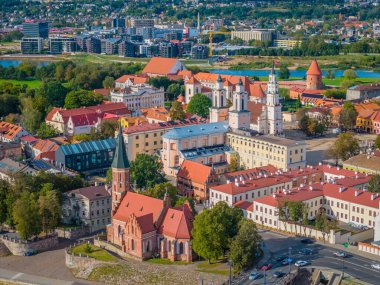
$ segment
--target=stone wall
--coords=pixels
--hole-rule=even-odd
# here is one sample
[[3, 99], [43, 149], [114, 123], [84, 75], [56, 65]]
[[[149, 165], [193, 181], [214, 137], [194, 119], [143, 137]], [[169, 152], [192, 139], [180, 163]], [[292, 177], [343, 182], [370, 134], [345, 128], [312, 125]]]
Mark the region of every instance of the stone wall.
[[59, 228], [55, 229], [55, 233], [61, 238], [73, 239], [77, 239], [87, 235], [90, 233], [90, 228], [87, 226], [82, 226], [84, 227], [80, 227], [71, 229]]
[[5, 235], [0, 235], [0, 239], [3, 243], [13, 255], [24, 256], [28, 253], [35, 253], [42, 252], [48, 250], [52, 248], [58, 244], [58, 237], [55, 233], [45, 238], [39, 239], [34, 240], [36, 241], [28, 241], [10, 238]]
[[98, 238], [95, 238], [94, 241], [94, 245], [101, 248], [114, 253], [122, 257], [131, 258], [135, 260], [141, 261], [144, 259], [133, 256], [123, 251], [122, 250], [122, 249], [111, 243], [107, 241], [102, 240]]
[[0, 257], [2, 257], [10, 255], [11, 253], [8, 249], [3, 242], [0, 241]]

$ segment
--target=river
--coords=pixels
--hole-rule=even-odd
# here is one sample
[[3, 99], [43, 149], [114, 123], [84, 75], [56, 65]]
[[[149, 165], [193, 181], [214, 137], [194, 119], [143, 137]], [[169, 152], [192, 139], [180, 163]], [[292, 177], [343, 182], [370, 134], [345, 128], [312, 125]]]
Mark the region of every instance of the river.
[[[22, 62], [22, 60], [1, 60], [0, 58], [0, 66], [4, 67], [8, 67], [12, 66], [15, 67], [21, 64]], [[32, 60], [28, 60], [28, 62], [34, 63], [39, 66], [43, 66], [47, 65], [52, 62], [50, 61], [46, 61]]]

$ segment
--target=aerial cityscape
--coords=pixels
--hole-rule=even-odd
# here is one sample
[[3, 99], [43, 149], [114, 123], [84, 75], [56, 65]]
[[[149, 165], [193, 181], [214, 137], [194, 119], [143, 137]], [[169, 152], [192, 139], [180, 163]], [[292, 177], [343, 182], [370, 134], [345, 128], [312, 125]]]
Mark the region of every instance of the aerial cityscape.
[[154, 285], [358, 285], [380, 285], [380, 0], [286, 0], [230, 1], [192, 0], [0, 0], [0, 284], [71, 285], [77, 284]]

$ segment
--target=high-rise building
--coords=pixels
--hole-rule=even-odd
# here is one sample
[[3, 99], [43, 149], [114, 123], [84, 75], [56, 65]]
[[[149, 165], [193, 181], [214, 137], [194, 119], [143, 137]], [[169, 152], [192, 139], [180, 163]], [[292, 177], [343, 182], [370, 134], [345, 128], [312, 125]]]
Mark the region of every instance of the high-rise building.
[[112, 27], [115, 28], [125, 28], [126, 24], [125, 18], [114, 18], [116, 19], [112, 19]]
[[86, 51], [89, 53], [96, 53], [100, 54], [101, 52], [101, 40], [99, 38], [91, 37], [86, 39]]
[[136, 28], [149, 27], [154, 27], [154, 19], [140, 19], [134, 18], [130, 20], [130, 27]]
[[39, 54], [43, 52], [43, 38], [40, 37], [32, 38], [23, 37], [21, 41], [21, 52], [24, 54]]
[[193, 46], [191, 50], [191, 57], [194, 59], [207, 59], [209, 54], [209, 48], [207, 46], [203, 45], [195, 45], [197, 46]]
[[129, 41], [121, 41], [118, 45], [118, 52], [119, 56], [128, 57], [134, 57], [136, 56], [136, 52], [137, 46], [133, 43]]
[[76, 43], [75, 38], [69, 38], [55, 37], [53, 38], [49, 38], [49, 50], [51, 54], [60, 54], [64, 52], [75, 52], [76, 50]]
[[49, 32], [49, 23], [45, 21], [28, 21], [23, 23], [23, 31], [24, 37], [35, 38], [48, 38]]
[[161, 42], [159, 48], [160, 55], [161, 57], [170, 58], [174, 58], [178, 56], [178, 46], [177, 44], [168, 42], [169, 43], [163, 42]]

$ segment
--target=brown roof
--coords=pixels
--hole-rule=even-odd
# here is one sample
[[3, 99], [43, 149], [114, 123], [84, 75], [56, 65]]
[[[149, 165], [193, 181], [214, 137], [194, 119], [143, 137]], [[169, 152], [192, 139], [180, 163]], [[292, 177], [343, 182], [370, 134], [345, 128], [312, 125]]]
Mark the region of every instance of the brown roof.
[[249, 94], [254, 97], [261, 98], [265, 98], [266, 96], [266, 95], [262, 87], [262, 84], [250, 84], [249, 86], [250, 90]]
[[206, 184], [212, 174], [212, 168], [209, 166], [199, 163], [188, 160], [184, 160], [179, 171], [177, 175], [177, 177], [185, 179], [190, 180], [197, 183]]
[[178, 59], [170, 58], [157, 57], [153, 57], [148, 63], [145, 67], [142, 72], [143, 73], [147, 74], [147, 73], [163, 75], [169, 75], [173, 67], [178, 61]]
[[257, 123], [258, 119], [262, 113], [263, 111], [263, 107], [266, 105], [262, 103], [251, 102], [253, 101], [248, 101], [248, 110], [250, 111], [251, 115], [251, 122], [256, 123]]
[[103, 198], [107, 198], [111, 196], [109, 192], [106, 190], [105, 186], [91, 186], [89, 187], [81, 188], [66, 192], [66, 195], [69, 195], [73, 193], [81, 195], [85, 197], [90, 200]]
[[189, 206], [186, 202], [184, 205], [174, 208], [170, 208], [167, 212], [163, 221], [159, 229], [159, 233], [178, 239], [191, 239], [191, 231], [193, 227], [193, 215]]
[[379, 156], [375, 156], [363, 154], [359, 154], [359, 155], [354, 156], [345, 161], [344, 161], [343, 165], [348, 165], [360, 168], [371, 169], [369, 170], [379, 171], [380, 173], [380, 158]]

